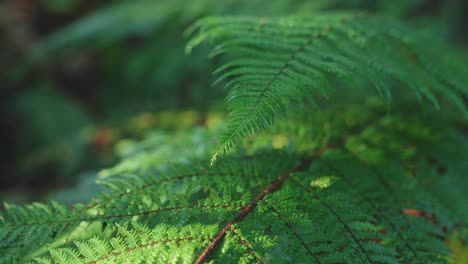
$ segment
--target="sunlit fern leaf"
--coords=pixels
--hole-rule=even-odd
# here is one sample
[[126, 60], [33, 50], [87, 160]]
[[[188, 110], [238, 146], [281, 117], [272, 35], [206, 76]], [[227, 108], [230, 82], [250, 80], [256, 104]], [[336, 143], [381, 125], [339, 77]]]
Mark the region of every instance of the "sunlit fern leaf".
[[324, 95], [338, 84], [333, 80], [337, 79], [347, 84], [349, 89], [369, 85], [374, 87], [383, 96], [390, 100], [392, 87], [405, 86], [415, 94], [419, 101], [428, 100], [438, 109], [440, 98], [447, 99], [455, 104], [468, 118], [468, 111], [462, 96], [467, 94], [468, 70], [466, 62], [452, 53], [451, 48], [429, 37], [420, 35], [417, 31], [398, 22], [374, 16], [342, 13], [318, 15], [311, 17], [297, 16], [273, 18], [241, 17], [210, 17], [202, 19], [195, 23], [189, 32], [197, 31], [186, 47], [188, 52], [201, 43], [206, 42], [214, 43], [213, 56], [223, 53], [235, 54], [236, 58], [228, 62], [216, 72], [220, 80], [227, 80], [226, 86], [229, 90], [227, 101], [230, 117], [227, 127], [221, 136], [219, 149], [214, 153], [212, 161], [220, 154], [230, 150], [244, 136], [271, 125], [279, 118], [284, 116], [291, 104], [303, 101], [313, 104], [320, 95]]
[[[257, 139], [272, 137], [271, 133], [285, 133], [296, 140], [293, 145], [309, 145], [307, 152], [288, 147], [281, 151], [256, 151], [250, 155], [239, 154], [223, 157], [212, 167], [208, 166], [207, 160], [178, 163], [164, 167], [155, 164], [155, 168], [137, 169], [101, 179], [109, 190], [99, 198], [87, 204], [68, 209], [53, 203], [49, 205], [38, 204], [23, 207], [9, 206], [0, 221], [0, 263], [23, 263], [36, 260], [40, 263], [114, 263], [124, 261], [135, 263], [168, 263], [172, 262], [191, 263], [200, 258], [210, 245], [214, 245], [204, 260], [213, 262], [324, 263], [446, 263], [449, 255], [445, 239], [454, 231], [464, 232], [467, 227], [465, 186], [460, 183], [465, 171], [463, 162], [443, 159], [454, 147], [466, 144], [461, 138], [452, 137], [444, 130], [439, 131], [433, 121], [429, 125], [418, 118], [412, 119], [407, 116], [387, 116], [382, 109], [365, 109], [367, 114], [348, 109], [316, 115], [305, 114], [303, 119], [287, 120], [256, 135]], [[460, 156], [466, 155], [466, 148], [457, 148]], [[446, 167], [446, 171], [439, 171], [440, 166]], [[436, 160], [426, 161], [430, 155]], [[223, 233], [220, 240], [214, 239]]]

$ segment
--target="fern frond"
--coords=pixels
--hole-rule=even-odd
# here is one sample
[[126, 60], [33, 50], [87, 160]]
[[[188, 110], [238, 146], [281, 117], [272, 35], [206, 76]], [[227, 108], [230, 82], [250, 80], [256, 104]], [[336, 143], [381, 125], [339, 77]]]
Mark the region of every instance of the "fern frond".
[[347, 88], [365, 87], [371, 85], [385, 98], [391, 99], [391, 89], [402, 85], [413, 91], [419, 100], [428, 100], [438, 109], [440, 97], [451, 101], [468, 117], [468, 111], [462, 96], [467, 94], [468, 69], [465, 61], [451, 54], [448, 47], [429, 37], [419, 35], [409, 27], [388, 19], [365, 15], [346, 14], [328, 14], [309, 17], [256, 18], [252, 17], [210, 17], [199, 20], [190, 31], [199, 31], [187, 45], [186, 52], [203, 42], [212, 42], [216, 45], [211, 54], [213, 56], [223, 53], [235, 54], [237, 56], [214, 73], [220, 76], [219, 80], [227, 80], [226, 86], [229, 90], [227, 101], [230, 118], [226, 129], [221, 136], [219, 149], [213, 154], [213, 162], [219, 154], [229, 151], [243, 137], [268, 126], [284, 116], [292, 103], [301, 105], [304, 101], [316, 106], [317, 97], [327, 96], [329, 90], [339, 85], [336, 80], [344, 82]]
[[[202, 227], [196, 224], [186, 226], [181, 229], [173, 226], [165, 225], [160, 225], [156, 228], [152, 229], [134, 222], [130, 228], [116, 224], [116, 235], [110, 240], [105, 240], [94, 238], [84, 242], [76, 242], [77, 250], [69, 249], [51, 249], [51, 258], [41, 259], [39, 261], [45, 263], [118, 263], [122, 262], [131, 263], [158, 263], [179, 262], [188, 263], [193, 257], [193, 252], [198, 248], [208, 242], [209, 238], [207, 230], [216, 228], [215, 225]], [[167, 252], [173, 253], [168, 256]]]
[[[153, 262], [160, 263], [207, 261], [234, 263], [245, 262], [298, 263], [446, 263], [449, 255], [445, 240], [453, 230], [467, 231], [466, 186], [458, 183], [463, 179], [467, 163], [444, 159], [457, 146], [466, 146], [465, 141], [448, 130], [437, 131], [435, 124], [429, 125], [417, 118], [397, 115], [392, 117], [377, 109], [367, 116], [348, 108], [343, 117], [335, 114], [343, 111], [321, 115], [305, 114], [303, 118], [296, 117], [292, 125], [278, 124], [256, 135], [258, 139], [272, 137], [272, 133], [288, 133], [294, 146], [309, 145], [308, 151], [300, 151], [295, 146], [278, 151], [258, 148], [263, 146], [245, 146], [243, 153], [223, 157], [213, 166], [207, 166], [206, 160], [185, 162], [163, 167], [157, 164], [144, 170], [136, 168], [100, 179], [107, 190], [99, 199], [68, 209], [56, 204], [19, 207], [9, 206], [0, 223], [0, 263], [23, 263], [35, 260], [40, 263], [113, 263], [126, 260], [137, 263]], [[455, 150], [462, 156], [468, 153], [467, 147]], [[285, 119], [285, 124], [291, 124], [291, 119]]]

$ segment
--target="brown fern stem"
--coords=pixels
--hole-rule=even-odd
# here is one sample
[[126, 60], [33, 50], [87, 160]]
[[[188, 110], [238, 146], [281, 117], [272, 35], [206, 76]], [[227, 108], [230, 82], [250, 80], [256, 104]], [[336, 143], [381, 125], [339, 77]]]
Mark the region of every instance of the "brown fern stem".
[[275, 181], [269, 186], [260, 193], [257, 197], [252, 200], [250, 204], [245, 207], [237, 214], [235, 218], [227, 224], [225, 226], [212, 240], [210, 244], [204, 249], [195, 262], [195, 264], [199, 264], [204, 263], [213, 251], [222, 241], [226, 235], [227, 231], [230, 231], [235, 223], [241, 222], [245, 217], [249, 215], [260, 201], [264, 199], [266, 195], [275, 192], [282, 185], [284, 181], [291, 177], [292, 172], [297, 172], [305, 170], [310, 167], [311, 163], [329, 149], [338, 147], [335, 145], [330, 145], [322, 148], [315, 153], [309, 157], [303, 160], [292, 170], [284, 174]]

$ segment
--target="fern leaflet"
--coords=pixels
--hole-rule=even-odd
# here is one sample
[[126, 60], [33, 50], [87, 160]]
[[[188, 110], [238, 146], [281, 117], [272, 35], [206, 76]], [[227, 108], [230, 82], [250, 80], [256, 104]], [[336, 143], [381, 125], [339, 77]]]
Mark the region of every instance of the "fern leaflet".
[[209, 41], [217, 44], [210, 55], [214, 56], [223, 53], [231, 53], [239, 57], [227, 63], [214, 73], [220, 75], [218, 81], [228, 79], [226, 86], [229, 90], [227, 101], [230, 118], [226, 129], [220, 139], [220, 146], [213, 156], [212, 163], [219, 154], [229, 151], [244, 136], [271, 125], [277, 119], [283, 117], [292, 103], [301, 105], [305, 102], [316, 105], [317, 95], [327, 96], [329, 90], [333, 87], [345, 86], [351, 88], [373, 86], [384, 98], [391, 99], [392, 88], [404, 85], [413, 91], [419, 100], [427, 99], [439, 108], [439, 97], [452, 101], [468, 118], [468, 112], [462, 96], [467, 94], [468, 70], [466, 63], [450, 53], [450, 49], [429, 37], [419, 35], [412, 29], [394, 21], [382, 18], [365, 15], [344, 13], [319, 15], [312, 17], [297, 16], [273, 18], [233, 17], [210, 17], [197, 21], [189, 32], [198, 31], [187, 46], [187, 51], [203, 42]]

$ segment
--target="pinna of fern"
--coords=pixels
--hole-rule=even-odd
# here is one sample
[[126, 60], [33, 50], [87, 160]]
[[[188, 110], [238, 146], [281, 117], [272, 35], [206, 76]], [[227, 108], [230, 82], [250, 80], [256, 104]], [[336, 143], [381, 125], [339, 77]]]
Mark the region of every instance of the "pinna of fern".
[[[327, 147], [319, 149], [321, 144], [314, 144], [313, 154], [275, 151], [222, 157], [214, 166], [208, 166], [207, 161], [178, 163], [162, 168], [148, 168], [145, 172], [137, 169], [133, 172], [126, 170], [120, 175], [108, 176], [101, 182], [109, 189], [100, 198], [85, 205], [78, 205], [68, 210], [56, 204], [21, 207], [10, 206], [0, 222], [0, 261], [7, 263], [23, 263], [34, 260], [40, 263], [113, 263], [127, 261], [134, 263], [190, 263], [198, 259], [225, 228], [229, 226], [222, 239], [203, 260], [216, 263], [264, 263], [446, 263], [449, 253], [444, 241], [450, 231], [466, 229], [466, 211], [462, 210], [466, 197], [462, 196], [465, 186], [457, 184], [463, 177], [464, 168], [450, 167], [442, 175], [426, 162], [426, 156], [439, 152], [442, 156], [448, 153], [437, 147], [444, 144], [456, 145], [463, 143], [420, 121], [401, 117], [381, 117], [381, 111], [375, 111], [370, 114], [331, 119], [336, 113], [327, 113], [325, 118], [309, 115], [301, 122], [295, 121], [296, 131], [314, 124], [312, 141], [326, 142]], [[333, 137], [321, 130], [325, 125], [330, 127]], [[234, 221], [242, 212], [247, 212], [242, 220]], [[421, 148], [429, 143], [436, 148], [430, 149]], [[429, 137], [423, 137], [423, 131], [428, 131]], [[289, 134], [295, 130], [287, 126]]]
[[364, 86], [373, 86], [384, 98], [391, 99], [391, 90], [396, 87], [405, 86], [411, 90], [419, 101], [428, 100], [438, 109], [441, 99], [451, 101], [468, 117], [468, 109], [462, 97], [467, 94], [468, 72], [467, 62], [451, 52], [451, 48], [433, 37], [420, 34], [410, 27], [389, 19], [362, 14], [338, 13], [340, 14], [321, 14], [310, 17], [298, 16], [271, 18], [243, 17], [210, 17], [199, 20], [187, 32], [193, 36], [187, 46], [187, 53], [202, 42], [210, 42], [216, 44], [210, 56], [215, 56], [223, 53], [234, 54], [235, 58], [221, 67], [215, 72], [219, 77], [218, 81], [226, 80], [226, 87], [229, 91], [227, 102], [230, 117], [226, 128], [220, 139], [220, 147], [214, 154], [212, 161], [220, 154], [229, 150], [244, 136], [274, 123], [278, 118], [282, 118], [292, 104], [301, 104], [305, 102], [315, 105], [318, 97], [322, 96], [326, 97], [331, 89], [343, 84], [348, 88], [356, 88]]

